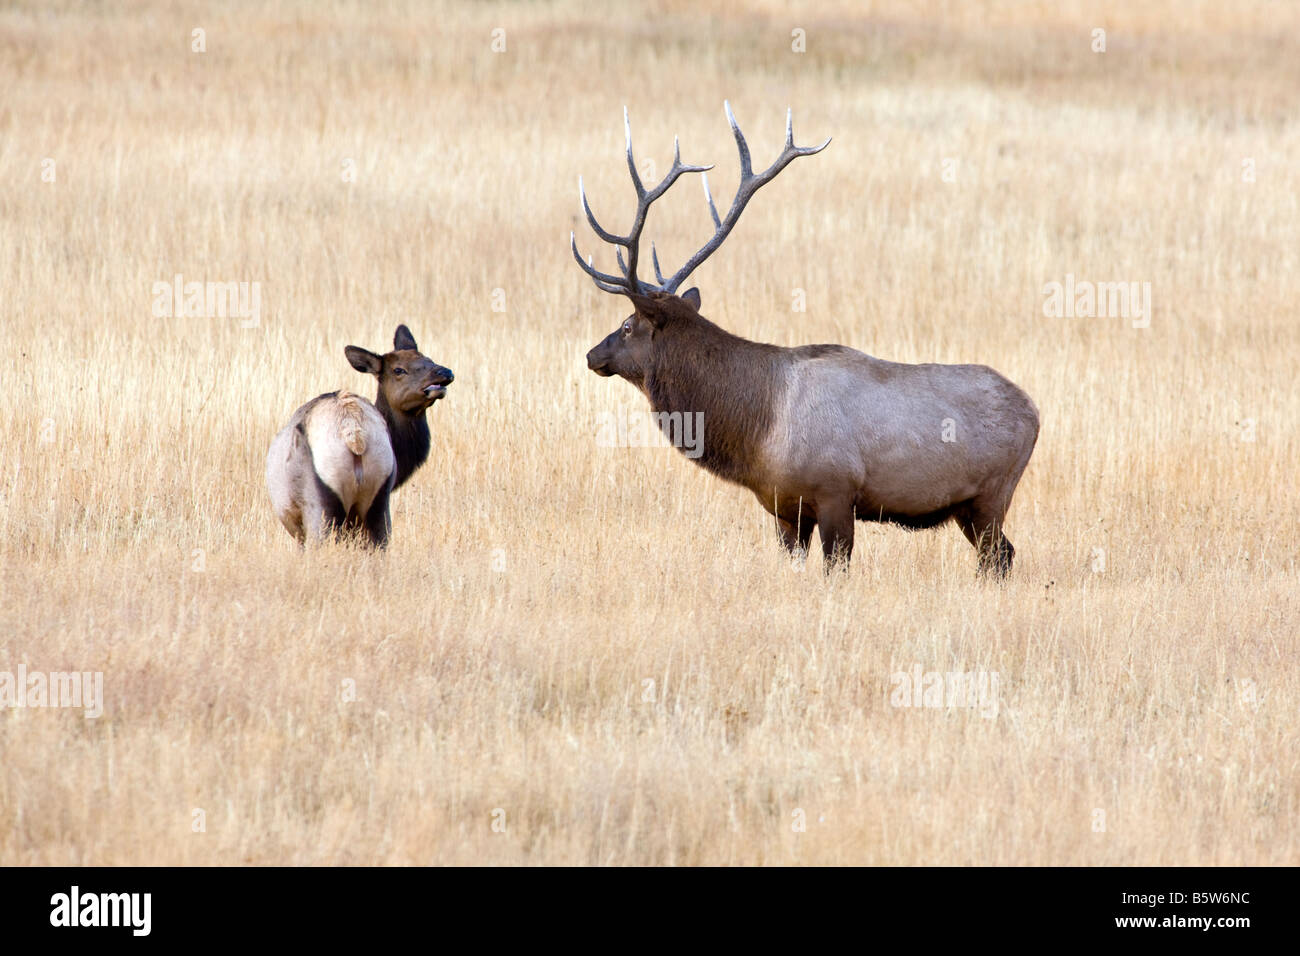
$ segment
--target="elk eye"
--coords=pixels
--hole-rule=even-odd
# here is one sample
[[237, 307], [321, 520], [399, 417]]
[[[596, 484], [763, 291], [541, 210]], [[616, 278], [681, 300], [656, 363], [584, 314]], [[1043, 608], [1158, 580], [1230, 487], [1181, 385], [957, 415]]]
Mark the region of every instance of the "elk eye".
[[623, 328], [624, 335], [631, 334], [632, 328], [632, 324], [630, 320], [625, 322]]
[[403, 368], [399, 367], [395, 367], [393, 371], [395, 375], [401, 376], [407, 374], [407, 370]]

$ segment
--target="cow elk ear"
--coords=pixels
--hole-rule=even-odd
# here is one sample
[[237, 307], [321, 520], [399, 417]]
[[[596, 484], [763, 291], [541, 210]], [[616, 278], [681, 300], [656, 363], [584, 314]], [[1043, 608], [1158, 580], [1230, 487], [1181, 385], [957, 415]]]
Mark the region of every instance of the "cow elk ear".
[[418, 351], [418, 347], [414, 338], [408, 327], [403, 324], [397, 327], [394, 338], [394, 348], [398, 351], [407, 350], [414, 351]]
[[693, 287], [682, 293], [681, 298], [694, 308], [698, 312], [701, 306], [701, 299], [699, 291], [697, 287]]
[[352, 367], [360, 372], [378, 376], [381, 372], [383, 361], [381, 357], [365, 349], [355, 346], [347, 346], [344, 353]]

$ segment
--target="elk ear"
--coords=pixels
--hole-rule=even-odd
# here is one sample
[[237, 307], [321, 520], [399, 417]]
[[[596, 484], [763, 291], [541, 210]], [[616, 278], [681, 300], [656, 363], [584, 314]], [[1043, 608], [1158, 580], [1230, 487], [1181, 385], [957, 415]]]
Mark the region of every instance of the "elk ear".
[[698, 312], [701, 306], [701, 299], [699, 291], [697, 287], [693, 287], [681, 294], [681, 298], [689, 304]]
[[383, 361], [381, 357], [365, 349], [355, 346], [347, 346], [344, 353], [352, 367], [361, 373], [373, 374], [377, 376], [381, 373]]
[[657, 297], [658, 293], [648, 295], [636, 293], [624, 293], [633, 304], [636, 314], [650, 323], [656, 329], [662, 328], [667, 318], [667, 314]]
[[406, 325], [402, 324], [397, 327], [394, 338], [394, 349], [400, 351], [405, 350], [418, 351], [418, 347], [412, 334]]

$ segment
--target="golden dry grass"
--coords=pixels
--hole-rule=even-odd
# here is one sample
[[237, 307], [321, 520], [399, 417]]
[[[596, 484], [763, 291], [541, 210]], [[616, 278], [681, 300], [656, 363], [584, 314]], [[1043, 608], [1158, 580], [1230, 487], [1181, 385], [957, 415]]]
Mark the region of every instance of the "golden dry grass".
[[[603, 4], [90, 5], [26, 3], [0, 11], [0, 273], [4, 338], [0, 369], [0, 670], [103, 670], [107, 712], [97, 721], [68, 710], [0, 711], [0, 863], [749, 863], [1272, 864], [1300, 862], [1297, 517], [1300, 195], [1300, 11], [1271, 3], [881, 3], [862, 7], [671, 3], [611, 13]], [[707, 316], [742, 336], [785, 344], [838, 341], [893, 360], [987, 362], [1023, 386], [1042, 409], [1043, 433], [1008, 520], [1019, 563], [1005, 587], [975, 582], [973, 554], [956, 529], [917, 533], [860, 525], [854, 566], [841, 578], [791, 570], [754, 500], [667, 450], [598, 448], [597, 414], [644, 404], [630, 385], [589, 375], [582, 355], [624, 315], [568, 258], [581, 172], [598, 211], [619, 227], [630, 212], [619, 111], [629, 105], [640, 156], [666, 166], [674, 132], [688, 161], [716, 162], [715, 193], [728, 197], [737, 177], [722, 99], [730, 98], [761, 163], [776, 151], [787, 104], [801, 142], [836, 139], [758, 195], [731, 241], [697, 274]], [[379, 557], [340, 547], [299, 555], [271, 515], [261, 475], [267, 443], [296, 405], [325, 389], [372, 387], [344, 364], [343, 345], [385, 346], [401, 321], [458, 380], [433, 413], [434, 458], [394, 499], [395, 545]], [[1148, 330], [1114, 319], [1045, 319], [1040, 288], [1066, 276], [1152, 283], [1155, 316]], [[151, 284], [174, 276], [262, 282], [262, 323], [153, 317]], [[913, 668], [998, 673], [999, 715], [890, 706], [891, 674]], [[697, 186], [685, 183], [651, 222], [666, 260], [680, 261], [709, 228]], [[1107, 53], [1089, 50], [1092, 28], [1108, 29]], [[192, 28], [207, 30], [207, 53], [189, 52]], [[807, 53], [790, 51], [793, 28], [806, 29]]]

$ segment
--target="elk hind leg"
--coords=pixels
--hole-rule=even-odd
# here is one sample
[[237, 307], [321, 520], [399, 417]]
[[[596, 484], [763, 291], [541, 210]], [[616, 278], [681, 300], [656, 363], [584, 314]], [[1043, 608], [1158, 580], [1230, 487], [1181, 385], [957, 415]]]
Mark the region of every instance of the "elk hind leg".
[[302, 506], [303, 523], [307, 541], [317, 542], [337, 536], [344, 526], [347, 519], [347, 512], [337, 494], [316, 475], [315, 488], [309, 489]]
[[364, 522], [365, 530], [369, 543], [375, 547], [382, 549], [387, 547], [391, 529], [391, 522], [389, 502], [391, 487], [391, 479], [372, 502]]

